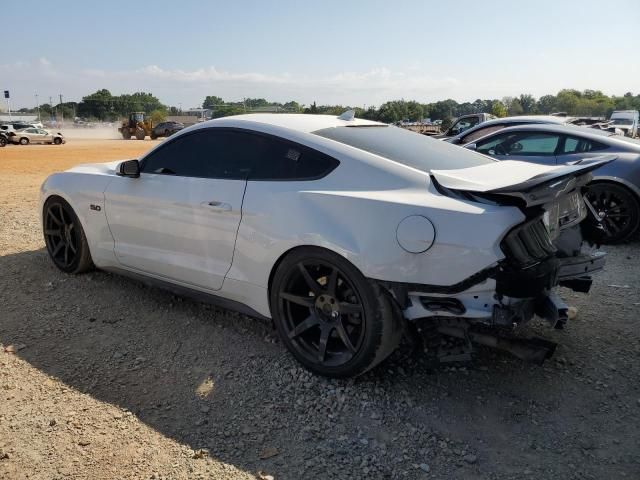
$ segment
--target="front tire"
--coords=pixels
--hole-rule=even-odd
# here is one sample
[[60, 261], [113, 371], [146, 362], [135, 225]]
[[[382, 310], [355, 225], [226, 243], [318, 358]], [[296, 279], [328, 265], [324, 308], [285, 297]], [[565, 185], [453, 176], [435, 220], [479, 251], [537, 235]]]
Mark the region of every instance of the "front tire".
[[54, 138], [53, 142], [55, 145], [59, 145], [62, 144], [62, 139], [58, 137]]
[[584, 228], [583, 232], [586, 239], [595, 243], [612, 244], [625, 242], [636, 232], [640, 223], [640, 205], [637, 198], [625, 187], [609, 182], [597, 182], [586, 186], [586, 197], [597, 215], [590, 213], [583, 224]]
[[49, 254], [54, 264], [64, 272], [74, 274], [82, 273], [92, 269], [93, 265], [86, 237], [80, 221], [70, 205], [62, 198], [53, 196], [46, 201], [43, 210], [43, 230], [45, 243]]
[[381, 362], [393, 352], [399, 343], [402, 332], [402, 320], [397, 314], [388, 295], [375, 284], [365, 278], [359, 270], [344, 258], [330, 251], [313, 247], [305, 247], [294, 250], [283, 259], [274, 275], [270, 293], [271, 312], [277, 329], [285, 345], [301, 364], [317, 374], [337, 378], [361, 375]]
[[146, 135], [144, 130], [139, 128], [138, 130], [137, 128], [135, 135], [137, 140], [144, 140]]
[[28, 145], [29, 143], [29, 139], [25, 137], [21, 137], [23, 138], [20, 138], [19, 143], [22, 145]]

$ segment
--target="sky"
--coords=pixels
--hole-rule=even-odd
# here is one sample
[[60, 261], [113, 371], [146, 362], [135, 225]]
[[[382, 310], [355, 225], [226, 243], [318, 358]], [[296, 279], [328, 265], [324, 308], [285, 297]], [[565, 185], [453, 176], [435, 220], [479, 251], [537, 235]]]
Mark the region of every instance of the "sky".
[[537, 97], [567, 88], [602, 90], [606, 94], [640, 93], [640, 0], [595, 1], [439, 0], [321, 0], [309, 1], [193, 0], [133, 2], [70, 0], [30, 1], [27, 14], [3, 21], [4, 50], [14, 52], [0, 59], [0, 90], [10, 90], [12, 108], [35, 107], [37, 93], [40, 104], [62, 95], [65, 101], [80, 101], [83, 96], [105, 87], [115, 94], [143, 91], [154, 93], [164, 104], [186, 108], [199, 106], [206, 95], [218, 95], [226, 101], [238, 101], [245, 97], [266, 98], [271, 101], [366, 106], [403, 98], [427, 102], [450, 98], [460, 102], [530, 93]]

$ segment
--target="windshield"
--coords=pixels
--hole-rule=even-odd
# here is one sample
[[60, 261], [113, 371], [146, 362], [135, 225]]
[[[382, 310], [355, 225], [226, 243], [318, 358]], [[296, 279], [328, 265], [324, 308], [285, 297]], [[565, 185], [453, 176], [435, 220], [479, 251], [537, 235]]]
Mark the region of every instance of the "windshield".
[[454, 145], [397, 127], [382, 125], [374, 126], [348, 127], [335, 127], [318, 130], [312, 133], [386, 158], [423, 171], [457, 169], [477, 166], [492, 163], [493, 159]]
[[628, 118], [614, 118], [616, 119], [611, 119], [611, 122], [615, 125], [628, 125], [633, 123], [633, 120]]

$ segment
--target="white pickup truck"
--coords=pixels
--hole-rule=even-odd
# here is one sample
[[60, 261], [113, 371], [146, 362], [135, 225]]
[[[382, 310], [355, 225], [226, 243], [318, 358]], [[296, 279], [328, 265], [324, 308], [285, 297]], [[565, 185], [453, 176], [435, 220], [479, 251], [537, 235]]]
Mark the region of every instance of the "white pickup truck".
[[618, 129], [622, 130], [625, 136], [633, 138], [638, 137], [638, 132], [640, 117], [638, 110], [621, 110], [619, 111], [615, 111], [611, 114], [610, 123]]

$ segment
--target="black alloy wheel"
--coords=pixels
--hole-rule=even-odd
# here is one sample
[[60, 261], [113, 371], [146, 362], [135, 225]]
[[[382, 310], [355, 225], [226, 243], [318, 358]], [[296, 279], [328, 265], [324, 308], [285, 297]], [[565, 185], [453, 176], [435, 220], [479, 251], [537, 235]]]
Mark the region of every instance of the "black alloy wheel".
[[45, 204], [43, 220], [44, 237], [46, 246], [50, 256], [56, 266], [61, 270], [68, 273], [79, 273], [93, 267], [85, 235], [77, 217], [67, 202], [57, 197], [52, 197]]
[[595, 183], [587, 187], [586, 196], [589, 212], [585, 225], [585, 237], [590, 240], [599, 243], [613, 244], [623, 242], [631, 237], [638, 228], [640, 216], [640, 207], [633, 194], [623, 187], [609, 183]]
[[284, 260], [274, 278], [271, 295], [272, 312], [275, 312], [274, 320], [284, 343], [299, 361], [312, 371], [328, 376], [341, 377], [358, 375], [370, 369], [389, 355], [396, 347], [400, 339], [398, 323], [388, 297], [371, 284], [353, 265], [332, 252], [310, 255], [298, 253]]

